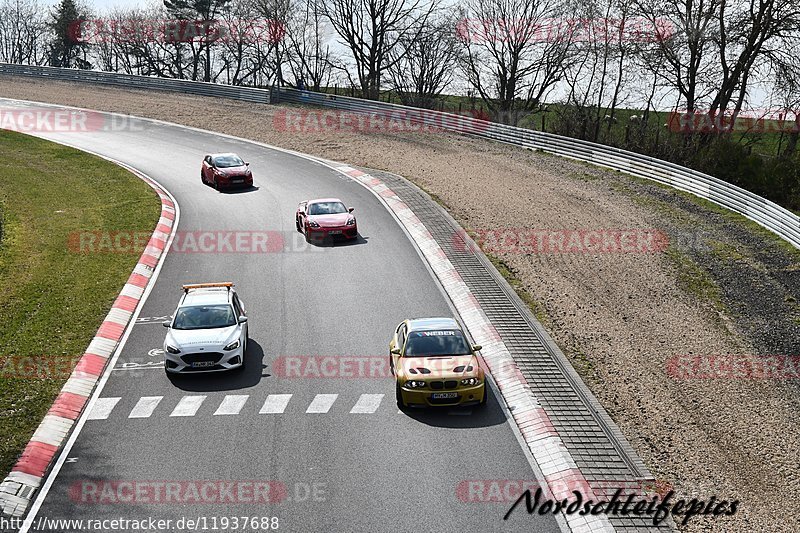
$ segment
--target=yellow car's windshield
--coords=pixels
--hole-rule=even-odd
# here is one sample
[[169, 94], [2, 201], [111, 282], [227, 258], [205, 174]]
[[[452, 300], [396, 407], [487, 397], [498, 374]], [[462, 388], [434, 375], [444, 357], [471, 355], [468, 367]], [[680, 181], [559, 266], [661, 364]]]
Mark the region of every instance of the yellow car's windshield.
[[436, 331], [425, 331], [411, 332], [409, 335], [404, 355], [413, 357], [418, 356], [463, 355], [468, 355], [472, 353], [469, 344], [460, 330], [438, 330]]

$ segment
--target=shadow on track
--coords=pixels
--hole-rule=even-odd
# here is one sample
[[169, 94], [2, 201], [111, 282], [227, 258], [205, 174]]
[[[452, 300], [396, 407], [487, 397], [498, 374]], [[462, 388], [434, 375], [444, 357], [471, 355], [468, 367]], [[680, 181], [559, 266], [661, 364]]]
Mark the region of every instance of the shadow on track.
[[262, 347], [251, 337], [248, 341], [244, 368], [222, 372], [202, 373], [193, 374], [189, 373], [177, 374], [168, 374], [168, 378], [175, 387], [181, 390], [195, 392], [228, 391], [249, 388], [258, 385], [262, 377], [266, 377], [270, 375], [265, 373], [266, 366], [263, 362], [264, 354]]
[[494, 426], [506, 423], [506, 418], [491, 388], [487, 387], [488, 398], [486, 405], [482, 407], [432, 408], [419, 408], [407, 407], [402, 410], [406, 415], [421, 423], [434, 427], [457, 429], [469, 429]]

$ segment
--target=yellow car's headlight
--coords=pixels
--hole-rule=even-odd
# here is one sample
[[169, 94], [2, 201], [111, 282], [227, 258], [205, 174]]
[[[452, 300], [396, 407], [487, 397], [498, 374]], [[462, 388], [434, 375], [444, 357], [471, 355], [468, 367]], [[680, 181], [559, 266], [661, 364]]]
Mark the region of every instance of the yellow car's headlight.
[[478, 385], [482, 382], [479, 378], [475, 377], [471, 377], [471, 378], [462, 379], [461, 384], [465, 386], [473, 386]]
[[426, 381], [410, 380], [405, 382], [405, 387], [410, 388], [423, 388], [427, 386]]

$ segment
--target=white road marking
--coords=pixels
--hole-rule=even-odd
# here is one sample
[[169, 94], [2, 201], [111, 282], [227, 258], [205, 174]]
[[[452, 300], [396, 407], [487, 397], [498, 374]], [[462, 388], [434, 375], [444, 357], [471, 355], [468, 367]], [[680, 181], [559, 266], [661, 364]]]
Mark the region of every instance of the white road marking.
[[249, 397], [248, 395], [226, 395], [222, 402], [213, 415], [238, 415], [245, 404]]
[[350, 411], [351, 414], [357, 413], [358, 414], [367, 414], [374, 413], [379, 407], [384, 396], [384, 394], [362, 394], [357, 402]]
[[149, 418], [152, 414], [163, 398], [162, 396], [155, 396], [151, 397], [141, 397], [130, 413], [128, 418]]
[[258, 414], [279, 414], [283, 413], [289, 402], [293, 394], [270, 394], [267, 398], [264, 404]]
[[317, 394], [307, 409], [305, 413], [327, 413], [330, 409], [338, 397], [338, 394]]
[[206, 398], [206, 396], [184, 396], [176, 406], [170, 416], [173, 417], [191, 417], [195, 415]]
[[87, 419], [88, 420], [103, 420], [107, 419], [121, 398], [117, 397], [115, 398], [97, 398]]

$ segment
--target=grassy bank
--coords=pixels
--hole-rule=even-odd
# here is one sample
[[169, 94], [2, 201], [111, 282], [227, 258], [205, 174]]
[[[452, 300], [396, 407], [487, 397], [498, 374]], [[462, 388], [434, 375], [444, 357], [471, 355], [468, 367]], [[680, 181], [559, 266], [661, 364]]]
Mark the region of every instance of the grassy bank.
[[106, 161], [79, 151], [16, 133], [0, 130], [0, 213], [2, 217], [2, 240], [0, 244], [0, 477], [8, 472], [51, 404], [69, 373], [73, 362], [82, 354], [136, 263], [140, 253], [77, 253], [68, 244], [70, 236], [82, 231], [151, 231], [161, 210], [158, 198], [146, 184], [130, 173]]

